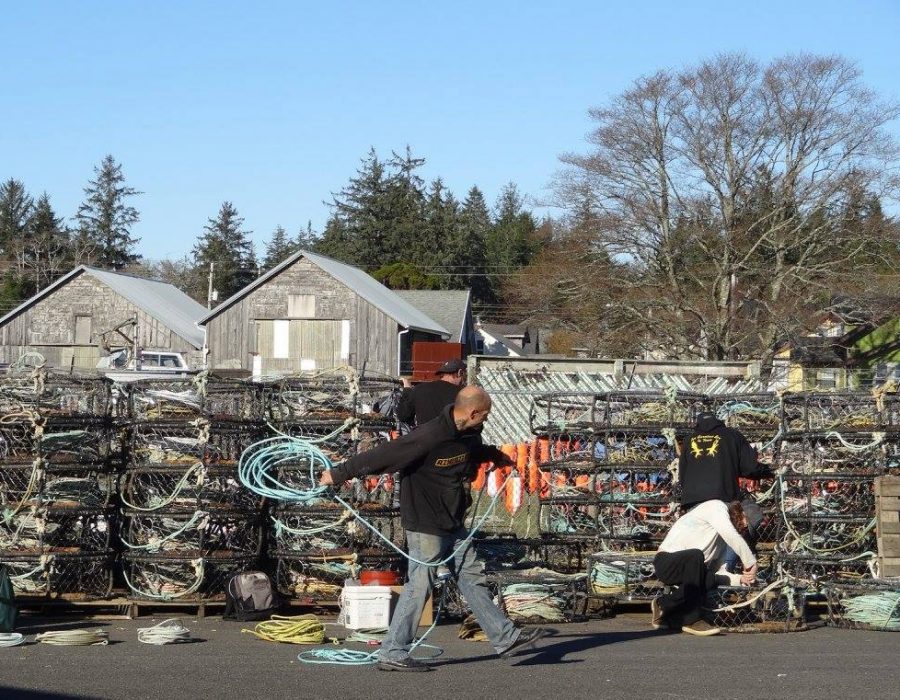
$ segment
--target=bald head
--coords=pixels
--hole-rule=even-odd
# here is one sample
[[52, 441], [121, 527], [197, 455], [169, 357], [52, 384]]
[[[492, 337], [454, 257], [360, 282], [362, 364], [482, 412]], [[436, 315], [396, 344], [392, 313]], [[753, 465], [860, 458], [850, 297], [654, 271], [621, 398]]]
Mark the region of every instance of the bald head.
[[467, 386], [460, 390], [454, 403], [453, 412], [454, 420], [460, 431], [477, 427], [484, 423], [491, 409], [492, 402], [490, 397], [482, 388], [475, 386]]

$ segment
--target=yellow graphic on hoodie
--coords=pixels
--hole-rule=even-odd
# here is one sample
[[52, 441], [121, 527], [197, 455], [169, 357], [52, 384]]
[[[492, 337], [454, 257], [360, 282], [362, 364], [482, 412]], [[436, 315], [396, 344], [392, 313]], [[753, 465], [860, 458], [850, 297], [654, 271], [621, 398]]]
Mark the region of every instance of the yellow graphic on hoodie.
[[716, 435], [698, 435], [691, 438], [690, 447], [693, 456], [698, 459], [704, 456], [714, 457], [717, 455], [720, 441], [720, 436]]

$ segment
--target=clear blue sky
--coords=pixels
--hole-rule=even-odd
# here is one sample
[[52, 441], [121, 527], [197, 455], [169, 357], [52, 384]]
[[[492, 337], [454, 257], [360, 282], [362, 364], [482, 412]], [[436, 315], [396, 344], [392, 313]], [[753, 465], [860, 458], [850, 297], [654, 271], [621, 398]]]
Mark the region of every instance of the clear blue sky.
[[329, 212], [323, 201], [345, 184], [371, 145], [384, 157], [408, 144], [427, 161], [424, 177], [442, 176], [459, 198], [476, 183], [492, 202], [510, 179], [537, 203], [544, 199], [561, 152], [581, 149], [590, 124], [585, 111], [624, 89], [638, 76], [664, 67], [678, 67], [723, 51], [742, 50], [762, 61], [790, 52], [840, 53], [858, 63], [868, 84], [887, 97], [900, 98], [900, 2], [896, 0], [731, 3], [706, 1], [558, 2], [267, 2], [2, 2], [0, 178], [20, 178], [34, 195], [46, 189], [60, 215], [73, 216], [94, 166], [109, 152], [122, 164], [128, 183], [145, 193], [134, 202], [141, 212], [139, 253], [151, 258], [187, 255], [204, 224], [225, 199], [235, 203], [259, 248], [279, 223], [293, 233], [310, 220], [320, 230]]

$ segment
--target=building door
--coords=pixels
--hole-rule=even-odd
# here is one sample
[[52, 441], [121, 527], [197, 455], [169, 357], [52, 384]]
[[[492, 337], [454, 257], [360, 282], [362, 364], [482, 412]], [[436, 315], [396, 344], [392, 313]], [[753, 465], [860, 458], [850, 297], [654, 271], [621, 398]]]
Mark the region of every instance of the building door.
[[271, 374], [328, 369], [347, 364], [349, 356], [349, 321], [333, 320], [292, 319], [288, 320], [257, 320], [257, 348], [260, 358], [262, 374]]

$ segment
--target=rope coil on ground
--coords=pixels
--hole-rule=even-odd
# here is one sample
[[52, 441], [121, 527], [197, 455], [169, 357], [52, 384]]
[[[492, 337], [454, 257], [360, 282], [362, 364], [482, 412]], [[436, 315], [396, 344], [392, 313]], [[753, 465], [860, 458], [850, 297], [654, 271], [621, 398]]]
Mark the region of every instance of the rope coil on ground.
[[189, 629], [184, 626], [181, 618], [173, 618], [165, 620], [154, 626], [146, 628], [138, 628], [137, 633], [138, 641], [146, 644], [155, 645], [163, 645], [179, 643], [183, 643], [191, 641], [191, 633]]
[[85, 646], [106, 645], [109, 643], [108, 634], [105, 630], [95, 629], [76, 629], [74, 630], [52, 631], [37, 634], [35, 640], [36, 642], [45, 644], [63, 646]]
[[25, 640], [25, 636], [19, 633], [0, 633], [0, 648], [11, 647], [17, 646], [23, 644]]
[[266, 641], [282, 643], [299, 644], [322, 644], [325, 639], [325, 625], [314, 615], [308, 614], [297, 616], [287, 616], [273, 615], [270, 620], [264, 621], [257, 624], [254, 629], [242, 629], [241, 633], [248, 633]]

